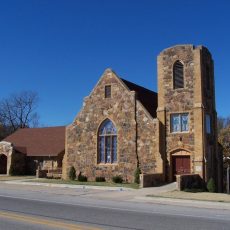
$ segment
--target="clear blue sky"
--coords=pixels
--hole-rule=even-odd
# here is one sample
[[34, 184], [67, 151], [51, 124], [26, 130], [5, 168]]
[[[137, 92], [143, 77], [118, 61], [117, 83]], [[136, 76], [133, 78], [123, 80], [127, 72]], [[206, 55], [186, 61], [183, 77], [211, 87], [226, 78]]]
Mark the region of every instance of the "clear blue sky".
[[217, 110], [219, 115], [225, 116], [230, 115], [230, 57], [230, 1], [226, 0], [211, 1], [205, 0], [181, 1], [145, 0], [41, 0], [0, 1], [0, 97], [6, 97], [12, 93], [27, 90], [37, 91], [40, 97], [38, 111], [42, 125], [63, 125], [71, 123], [81, 107], [83, 98], [88, 95], [106, 68], [110, 67], [120, 76], [155, 91], [157, 90], [156, 59], [160, 51], [175, 44], [185, 44], [204, 45], [208, 47], [212, 54], [215, 62], [215, 71]]

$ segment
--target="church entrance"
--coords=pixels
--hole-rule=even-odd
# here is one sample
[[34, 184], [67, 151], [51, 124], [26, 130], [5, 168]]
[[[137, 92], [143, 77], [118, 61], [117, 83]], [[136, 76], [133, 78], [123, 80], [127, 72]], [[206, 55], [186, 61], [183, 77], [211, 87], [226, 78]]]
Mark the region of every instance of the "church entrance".
[[191, 173], [190, 166], [190, 156], [184, 156], [174, 155], [176, 156], [172, 156], [172, 164], [173, 178], [174, 182], [176, 179], [176, 175], [190, 174]]
[[1, 154], [0, 157], [0, 174], [7, 174], [7, 156], [6, 156], [3, 154]]

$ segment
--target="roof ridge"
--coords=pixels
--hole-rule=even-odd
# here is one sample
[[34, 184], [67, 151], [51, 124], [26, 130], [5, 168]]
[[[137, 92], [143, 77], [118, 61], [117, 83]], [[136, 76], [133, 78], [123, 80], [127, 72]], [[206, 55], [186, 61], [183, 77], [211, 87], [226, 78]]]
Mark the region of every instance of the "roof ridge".
[[156, 94], [158, 93], [145, 87], [132, 82], [120, 77], [119, 77], [125, 84], [126, 82], [130, 84], [134, 84], [133, 85], [143, 89], [152, 92], [150, 93], [154, 93]]
[[158, 95], [157, 93], [142, 86], [136, 84], [132, 82], [126, 80], [122, 78], [119, 79], [127, 86], [127, 88], [131, 91], [135, 91], [137, 95], [137, 98], [135, 98], [141, 102], [141, 103], [145, 108], [151, 115], [154, 119], [156, 117], [157, 103], [157, 99]]

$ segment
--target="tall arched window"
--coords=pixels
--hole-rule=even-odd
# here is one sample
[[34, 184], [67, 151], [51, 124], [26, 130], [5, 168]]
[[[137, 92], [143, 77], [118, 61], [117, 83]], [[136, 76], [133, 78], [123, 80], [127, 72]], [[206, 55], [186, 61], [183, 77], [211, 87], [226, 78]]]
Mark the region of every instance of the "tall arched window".
[[174, 89], [183, 88], [184, 88], [184, 67], [182, 63], [180, 61], [176, 61], [174, 64], [173, 69], [173, 85]]
[[101, 125], [99, 129], [98, 138], [98, 163], [113, 163], [117, 162], [117, 132], [116, 128], [111, 120], [107, 119], [101, 124]]

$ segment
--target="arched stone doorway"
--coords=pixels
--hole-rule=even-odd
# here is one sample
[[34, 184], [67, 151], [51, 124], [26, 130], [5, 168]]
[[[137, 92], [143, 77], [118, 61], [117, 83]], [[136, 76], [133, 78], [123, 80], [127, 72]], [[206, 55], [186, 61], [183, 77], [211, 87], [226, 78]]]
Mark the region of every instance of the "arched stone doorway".
[[191, 173], [191, 157], [189, 152], [188, 151], [179, 149], [172, 152], [171, 156], [172, 174], [173, 181], [177, 180], [176, 179], [176, 175], [180, 175], [189, 174]]
[[0, 154], [0, 174], [7, 174], [7, 156], [3, 154]]

